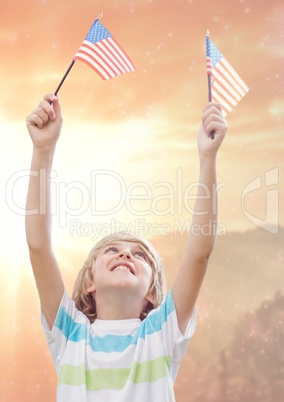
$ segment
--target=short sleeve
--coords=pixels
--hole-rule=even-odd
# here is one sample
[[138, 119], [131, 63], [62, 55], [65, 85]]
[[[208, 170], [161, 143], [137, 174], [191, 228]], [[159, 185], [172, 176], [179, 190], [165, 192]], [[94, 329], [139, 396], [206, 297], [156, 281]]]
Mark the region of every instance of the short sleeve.
[[185, 353], [189, 343], [196, 329], [196, 317], [195, 308], [193, 311], [183, 335], [179, 330], [176, 311], [172, 294], [172, 291], [170, 291], [161, 305], [150, 313], [146, 319], [151, 328], [151, 329], [146, 332], [155, 332], [159, 333], [160, 338], [163, 344], [165, 355], [169, 356], [171, 360], [171, 364], [173, 372], [173, 377], [175, 377], [179, 365]]
[[82, 331], [85, 337], [86, 325], [89, 325], [89, 321], [85, 315], [79, 311], [77, 309], [73, 300], [72, 301], [66, 291], [64, 291], [53, 327], [50, 329], [43, 311], [41, 309], [41, 322], [53, 361], [57, 369], [59, 368], [60, 362], [65, 350], [68, 339], [82, 336]]

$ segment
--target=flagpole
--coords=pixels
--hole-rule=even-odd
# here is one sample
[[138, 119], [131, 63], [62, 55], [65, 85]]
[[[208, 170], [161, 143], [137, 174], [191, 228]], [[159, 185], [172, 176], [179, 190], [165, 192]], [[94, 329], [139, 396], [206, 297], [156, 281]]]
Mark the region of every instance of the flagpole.
[[[207, 72], [208, 92], [208, 101], [211, 102], [212, 102], [212, 82], [211, 80], [212, 70], [210, 46], [210, 34], [209, 30], [207, 30], [206, 35], [206, 46]], [[214, 139], [214, 131], [213, 129], [210, 133], [210, 138], [213, 139]]]
[[57, 95], [66, 78], [70, 71], [73, 66], [74, 65], [76, 60], [72, 60], [72, 61], [70, 65], [65, 73], [56, 90], [55, 89], [54, 95]]
[[[64, 82], [70, 71], [74, 65], [76, 60], [74, 58], [71, 63], [60, 82], [54, 93], [54, 95], [57, 95], [60, 89]], [[101, 11], [96, 20], [96, 21], [101, 19], [103, 15], [103, 11], [102, 13]]]
[[209, 30], [207, 30], [206, 35], [206, 47], [207, 65], [207, 69], [208, 87], [208, 101], [211, 102], [212, 102], [212, 97], [211, 82], [212, 66], [211, 61], [210, 42], [210, 34]]

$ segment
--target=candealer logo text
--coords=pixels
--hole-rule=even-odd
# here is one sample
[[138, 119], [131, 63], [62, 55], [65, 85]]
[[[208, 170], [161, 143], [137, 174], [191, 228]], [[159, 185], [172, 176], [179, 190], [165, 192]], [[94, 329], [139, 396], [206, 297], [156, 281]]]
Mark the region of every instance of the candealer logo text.
[[[14, 173], [9, 179], [6, 185], [6, 203], [14, 213], [21, 215], [45, 214], [47, 210], [47, 202], [46, 184], [49, 179], [52, 194], [51, 215], [59, 215], [59, 227], [67, 227], [69, 217], [78, 217], [83, 215], [88, 211], [94, 216], [105, 216], [114, 214], [124, 208], [134, 216], [146, 216], [153, 214], [157, 216], [182, 215], [185, 211], [192, 215], [205, 215], [209, 212], [215, 214], [216, 206], [213, 202], [212, 211], [207, 210], [196, 212], [193, 209], [198, 187], [202, 186], [203, 194], [198, 196], [199, 199], [210, 199], [212, 189], [198, 182], [184, 184], [181, 167], [176, 172], [175, 182], [171, 183], [164, 181], [154, 183], [151, 187], [147, 182], [139, 181], [127, 185], [124, 179], [119, 173], [109, 170], [92, 170], [90, 176], [90, 186], [78, 181], [74, 181], [66, 183], [53, 181], [57, 175], [55, 171], [51, 172], [48, 178], [46, 169], [41, 169], [40, 172], [25, 170]], [[33, 209], [25, 211], [17, 197], [23, 197], [17, 193], [17, 187], [30, 175], [40, 178], [40, 209]], [[225, 187], [226, 183], [218, 183], [218, 189]]]

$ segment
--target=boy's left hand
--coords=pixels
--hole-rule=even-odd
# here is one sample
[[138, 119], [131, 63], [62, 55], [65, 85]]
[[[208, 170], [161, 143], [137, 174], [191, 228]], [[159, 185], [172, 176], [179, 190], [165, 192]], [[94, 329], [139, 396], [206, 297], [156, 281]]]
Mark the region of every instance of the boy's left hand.
[[[218, 150], [223, 140], [227, 130], [227, 123], [222, 113], [221, 104], [213, 102], [209, 102], [203, 109], [202, 119], [202, 123], [199, 131], [198, 138], [198, 147], [200, 156], [216, 156]], [[212, 130], [214, 133], [214, 137], [212, 140], [211, 136]]]

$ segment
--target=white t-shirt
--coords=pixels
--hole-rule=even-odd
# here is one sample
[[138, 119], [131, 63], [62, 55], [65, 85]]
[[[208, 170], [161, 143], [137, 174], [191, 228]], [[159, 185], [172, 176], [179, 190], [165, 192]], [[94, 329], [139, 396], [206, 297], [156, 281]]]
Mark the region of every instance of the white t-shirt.
[[173, 385], [180, 363], [196, 327], [195, 311], [191, 317], [183, 336], [179, 330], [176, 313], [171, 290], [161, 305], [149, 313], [145, 320], [136, 319], [118, 320], [96, 320], [91, 324], [87, 317], [75, 307], [74, 303], [65, 292], [60, 305], [54, 325], [51, 331], [42, 312], [42, 323], [50, 350], [58, 375], [57, 402], [175, 402]]

